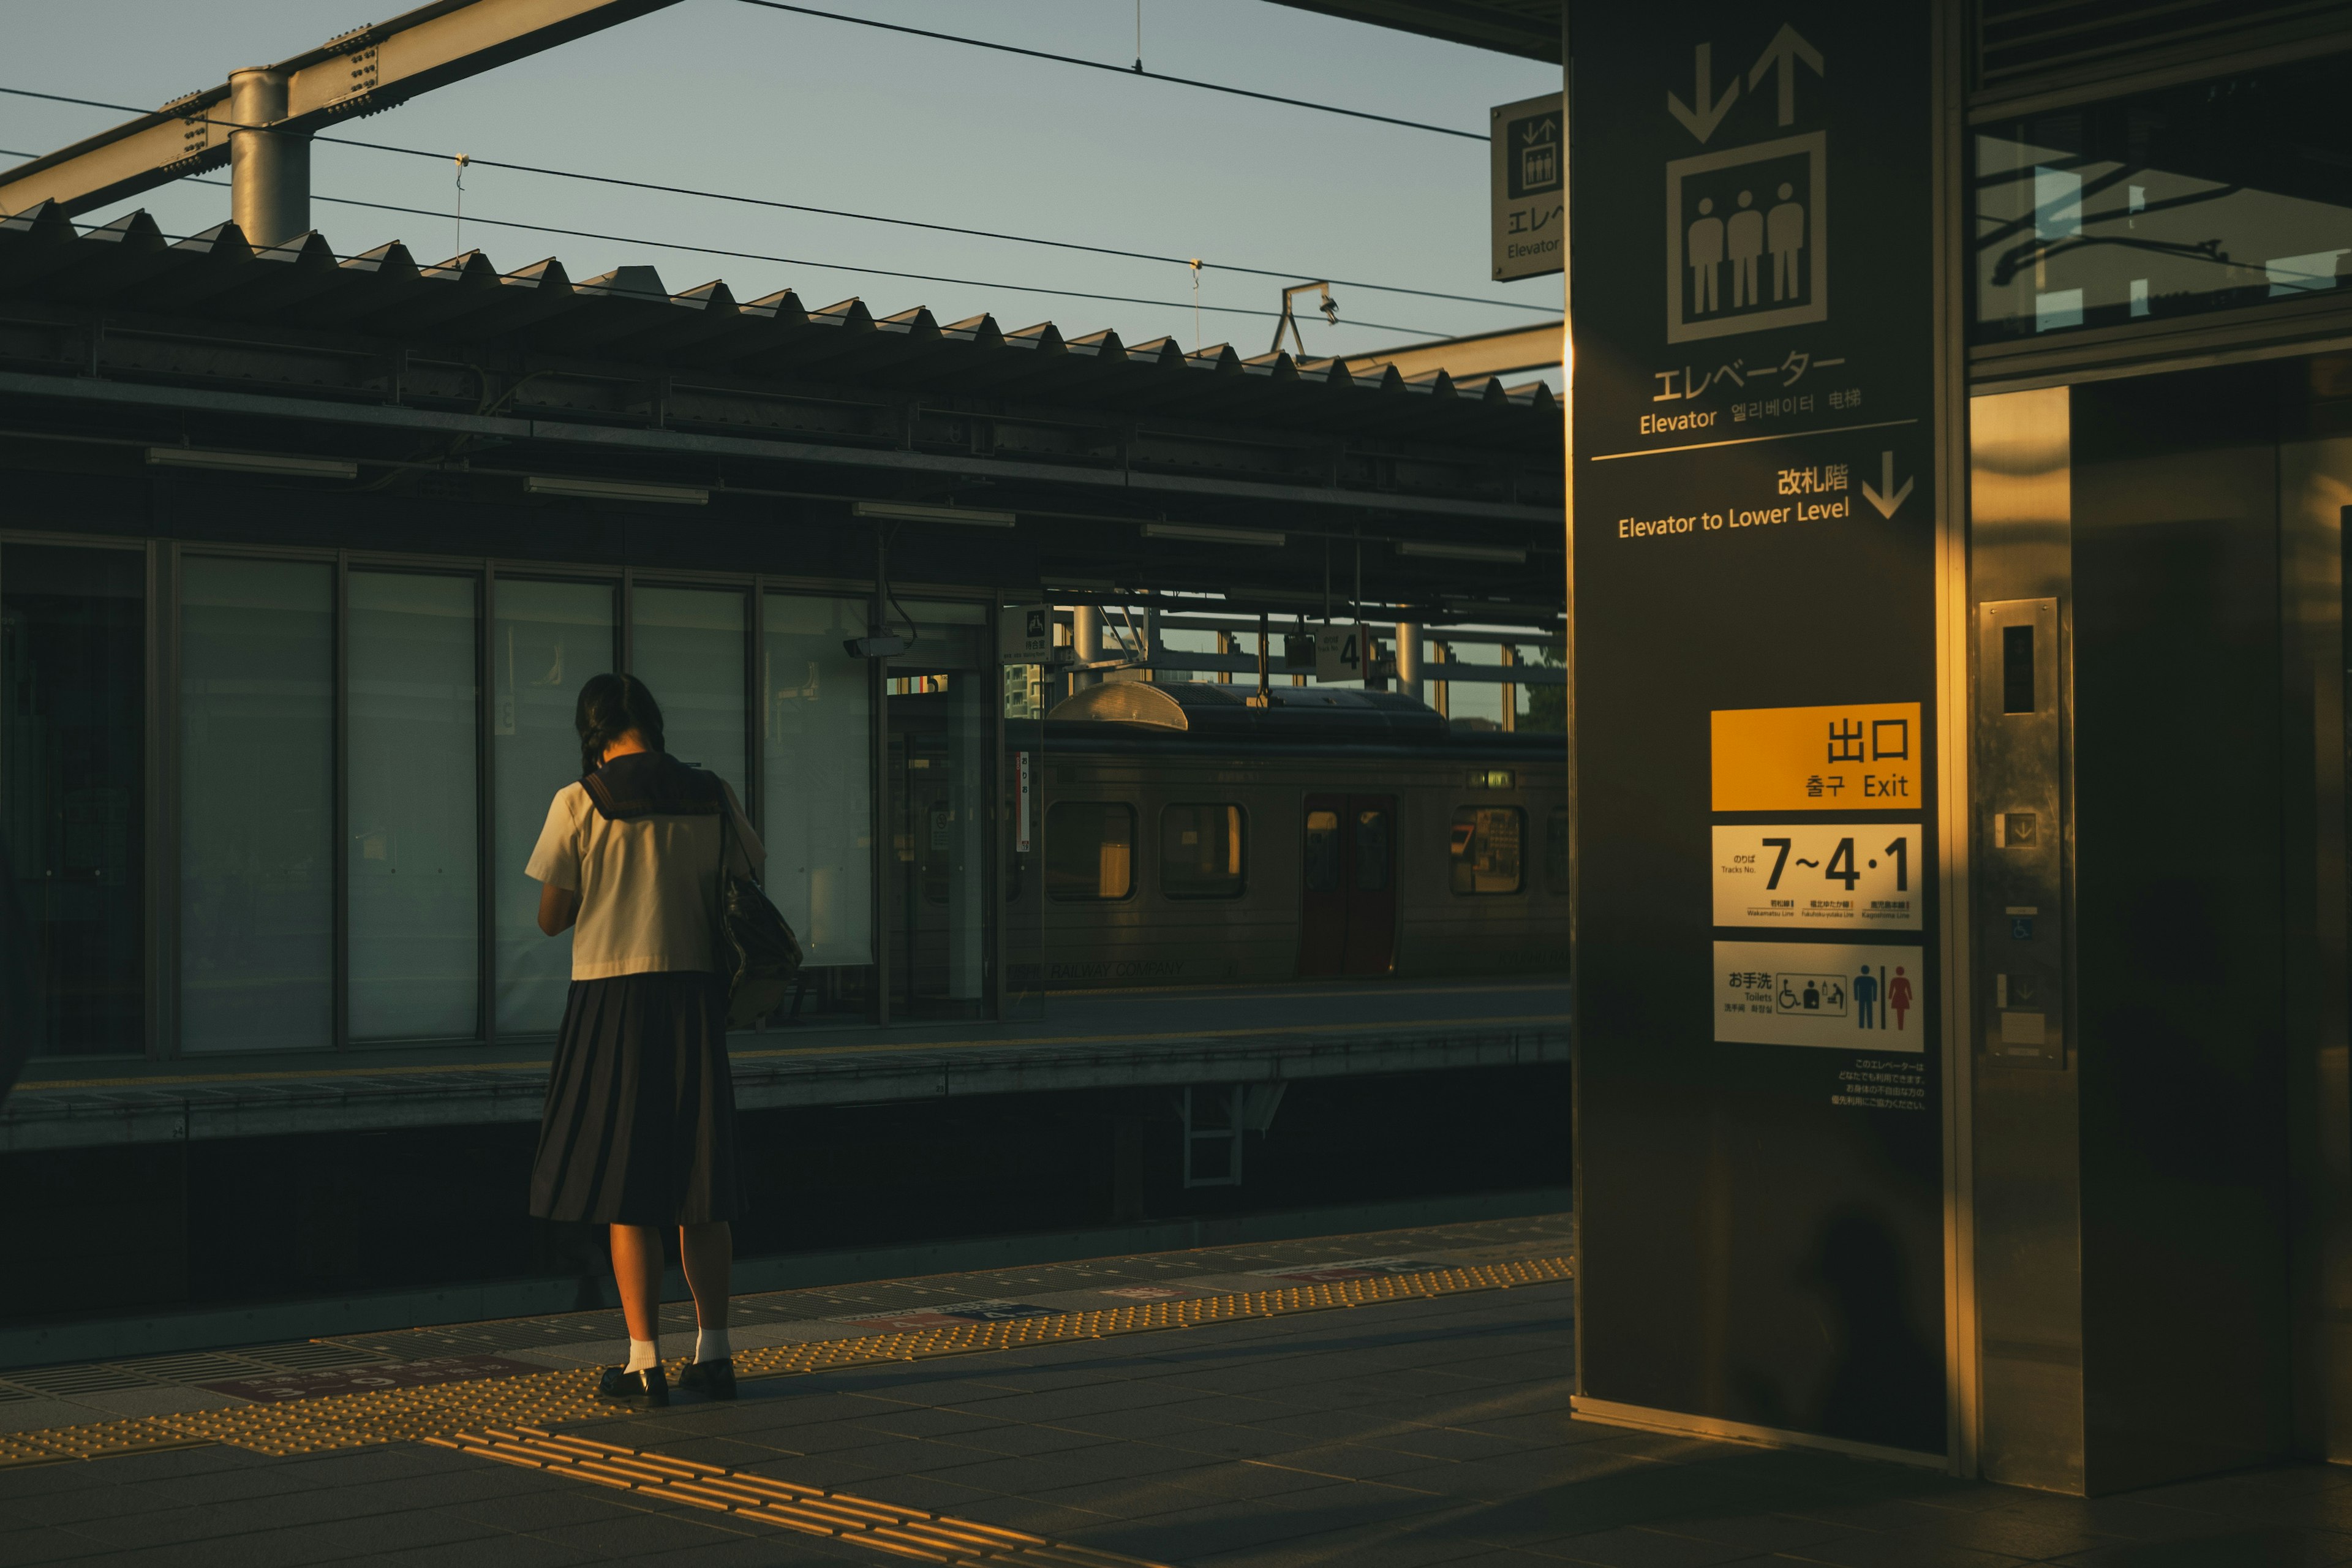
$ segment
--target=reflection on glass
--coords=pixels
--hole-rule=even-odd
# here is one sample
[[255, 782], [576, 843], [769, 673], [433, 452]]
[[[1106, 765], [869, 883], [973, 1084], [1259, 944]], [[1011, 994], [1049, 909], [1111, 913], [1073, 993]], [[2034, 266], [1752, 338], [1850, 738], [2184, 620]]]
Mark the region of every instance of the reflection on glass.
[[1522, 849], [1525, 814], [1518, 807], [1459, 807], [1453, 817], [1451, 846], [1451, 886], [1455, 894], [1509, 894], [1518, 892], [1523, 885]]
[[1307, 892], [1335, 892], [1340, 889], [1341, 868], [1339, 813], [1328, 810], [1311, 810], [1307, 813], [1304, 834], [1305, 879]]
[[2340, 113], [2343, 56], [2040, 115], [1979, 132], [1976, 141], [1974, 211], [1979, 337], [1994, 340], [2335, 294], [2345, 288], [2352, 246], [2352, 120]]
[[1173, 805], [1163, 809], [1160, 823], [1160, 892], [1171, 898], [1233, 898], [1240, 896], [1244, 887], [1244, 847], [1242, 807], [1235, 805]]
[[800, 938], [810, 969], [865, 965], [872, 963], [871, 718], [866, 662], [845, 653], [845, 639], [866, 635], [865, 607], [858, 603], [770, 594], [763, 603], [763, 782], [766, 892]]
[[136, 1054], [144, 1046], [143, 875], [144, 557], [137, 551], [10, 545], [0, 549], [0, 818], [21, 909], [30, 924], [41, 1031], [37, 1054]]
[[1390, 839], [1388, 816], [1385, 810], [1370, 809], [1358, 811], [1354, 835], [1356, 857], [1355, 888], [1362, 891], [1381, 890], [1388, 887], [1390, 866]]
[[496, 615], [491, 641], [491, 721], [495, 789], [492, 841], [497, 1026], [502, 1035], [553, 1034], [560, 1026], [570, 984], [571, 934], [550, 940], [537, 927], [540, 885], [523, 873], [555, 794], [580, 776], [580, 749], [572, 721], [577, 690], [591, 677], [614, 666], [614, 595], [609, 584], [519, 581], [502, 576], [496, 583]]
[[742, 795], [746, 781], [746, 605], [741, 591], [640, 586], [634, 591], [632, 670], [648, 687], [662, 708], [669, 754], [717, 773]]
[[478, 1016], [477, 582], [472, 578], [356, 571], [347, 581], [349, 1031], [353, 1040], [474, 1037]]
[[1126, 899], [1131, 890], [1135, 821], [1133, 809], [1122, 804], [1066, 801], [1055, 803], [1047, 815], [1045, 826], [1045, 884], [1049, 897], [1058, 901], [1102, 901]]
[[333, 647], [331, 570], [324, 564], [189, 558], [183, 566], [181, 625], [181, 1044], [187, 1052], [324, 1047], [331, 1044]]

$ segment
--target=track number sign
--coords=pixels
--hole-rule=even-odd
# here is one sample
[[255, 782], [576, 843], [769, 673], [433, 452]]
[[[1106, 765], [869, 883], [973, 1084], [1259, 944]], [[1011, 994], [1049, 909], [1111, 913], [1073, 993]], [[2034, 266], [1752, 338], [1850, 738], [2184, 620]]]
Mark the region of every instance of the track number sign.
[[1916, 825], [1858, 822], [1836, 824], [1774, 824], [1713, 826], [1713, 923], [1719, 927], [1777, 925], [1808, 929], [1921, 930], [1920, 828]]

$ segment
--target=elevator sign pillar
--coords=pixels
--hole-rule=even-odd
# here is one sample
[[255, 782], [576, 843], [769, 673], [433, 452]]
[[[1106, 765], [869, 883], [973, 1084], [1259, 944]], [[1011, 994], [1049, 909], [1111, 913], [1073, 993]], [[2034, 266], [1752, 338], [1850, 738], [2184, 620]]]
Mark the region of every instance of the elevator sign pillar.
[[1784, 6], [1571, 5], [1574, 626], [1579, 809], [1580, 1413], [1594, 1417], [1936, 1458], [1948, 1450], [1937, 839], [1937, 380], [1930, 8], [1794, 2]]

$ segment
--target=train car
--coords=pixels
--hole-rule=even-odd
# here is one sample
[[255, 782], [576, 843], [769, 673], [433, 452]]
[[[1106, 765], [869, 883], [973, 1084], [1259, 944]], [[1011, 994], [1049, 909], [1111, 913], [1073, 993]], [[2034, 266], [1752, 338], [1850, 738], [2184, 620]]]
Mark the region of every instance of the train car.
[[1254, 686], [1113, 681], [1083, 689], [1050, 710], [1043, 731], [1041, 853], [1018, 858], [1013, 914], [1041, 932], [1044, 984], [1050, 989], [1265, 982], [1321, 975], [1433, 977], [1566, 973], [1570, 930], [1566, 757], [1562, 736], [1463, 729], [1406, 694], [1318, 687], [1275, 687], [1258, 707]]

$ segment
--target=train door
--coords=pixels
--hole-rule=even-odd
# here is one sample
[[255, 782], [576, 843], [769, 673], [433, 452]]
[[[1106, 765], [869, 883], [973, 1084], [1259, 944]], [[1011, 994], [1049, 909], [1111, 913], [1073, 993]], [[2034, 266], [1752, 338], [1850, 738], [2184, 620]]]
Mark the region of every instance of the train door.
[[1383, 974], [1391, 968], [1396, 921], [1395, 840], [1396, 803], [1393, 795], [1310, 795], [1304, 802], [1300, 974]]

